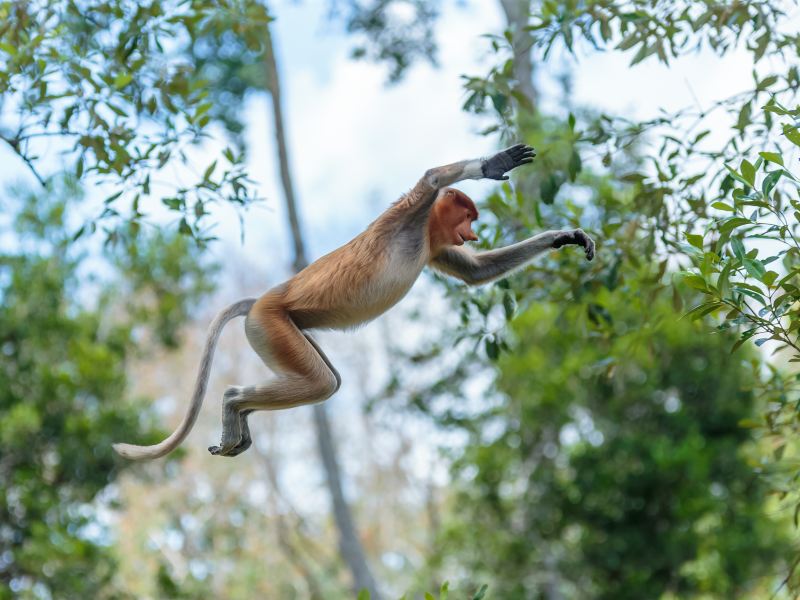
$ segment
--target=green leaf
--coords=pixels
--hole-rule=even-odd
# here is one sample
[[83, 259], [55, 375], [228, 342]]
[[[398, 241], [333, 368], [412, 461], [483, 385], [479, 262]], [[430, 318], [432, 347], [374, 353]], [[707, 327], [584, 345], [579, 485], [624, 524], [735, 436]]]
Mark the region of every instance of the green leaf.
[[736, 171], [726, 164], [725, 167], [731, 176], [738, 181], [743, 184], [749, 186], [749, 182], [745, 179]]
[[682, 273], [685, 282], [688, 286], [705, 292], [708, 291], [708, 287], [707, 283], [704, 278], [699, 275], [692, 273], [688, 272], [686, 273]]
[[711, 204], [712, 207], [717, 209], [720, 210], [732, 212], [735, 212], [735, 209], [731, 206], [723, 202], [719, 201], [718, 201]]
[[126, 86], [132, 81], [133, 77], [132, 73], [124, 72], [120, 72], [114, 79], [113, 84], [115, 88], [120, 89]]
[[499, 345], [493, 337], [487, 337], [485, 340], [485, 348], [487, 356], [490, 360], [495, 361], [499, 358]]
[[359, 592], [357, 598], [357, 600], [370, 600], [371, 594], [370, 596], [370, 592], [365, 588], [362, 588]]
[[746, 253], [746, 250], [740, 237], [734, 237], [730, 239], [731, 246], [735, 256], [740, 260], [738, 261], [743, 261]]
[[766, 305], [766, 303], [763, 296], [760, 292], [756, 292], [751, 289], [743, 287], [743, 285], [741, 282], [737, 282], [737, 284], [732, 287], [733, 292], [734, 291], [750, 297], [758, 301], [761, 305]]
[[783, 126], [783, 132], [787, 139], [795, 145], [800, 146], [800, 132], [797, 127], [793, 126], [787, 124]]
[[783, 159], [781, 155], [777, 153], [773, 152], [759, 152], [759, 155], [767, 161], [783, 166]]
[[732, 217], [722, 222], [718, 229], [722, 234], [727, 233], [740, 226], [752, 224], [752, 223], [749, 219], [742, 217]]
[[696, 320], [724, 306], [723, 302], [715, 301], [700, 304], [689, 311], [684, 316], [689, 318], [691, 320]]
[[743, 333], [741, 338], [734, 344], [731, 350], [731, 354], [735, 352], [738, 348], [748, 340], [755, 335], [756, 331], [754, 328], [753, 330]]
[[549, 205], [553, 203], [558, 192], [562, 184], [562, 179], [555, 174], [551, 173], [549, 176], [542, 180], [540, 187], [540, 191], [542, 202]]
[[472, 600], [483, 600], [488, 589], [488, 585], [487, 584], [483, 584], [476, 593], [473, 597]]
[[768, 198], [771, 192], [784, 172], [782, 170], [778, 170], [769, 173], [764, 179], [762, 183], [762, 192], [766, 199]]
[[750, 162], [745, 159], [743, 159], [740, 167], [743, 178], [746, 180], [751, 187], [754, 187], [755, 181], [755, 168]]
[[431, 593], [427, 592], [424, 595], [425, 600], [435, 600], [434, 596]]
[[740, 110], [737, 120], [736, 128], [742, 131], [751, 123], [750, 116], [751, 118], [751, 105], [748, 101], [748, 103], [744, 104]]
[[685, 233], [684, 235], [689, 243], [693, 246], [701, 250], [703, 249], [703, 236], [697, 234]]
[[217, 161], [215, 159], [208, 167], [205, 171], [203, 175], [203, 180], [205, 181], [209, 181], [212, 174], [217, 165]]
[[570, 159], [568, 166], [568, 172], [570, 181], [575, 181], [577, 175], [581, 172], [582, 168], [582, 164], [580, 155], [577, 150], [573, 150]]
[[506, 291], [503, 296], [503, 304], [506, 320], [509, 321], [513, 318], [516, 312], [517, 308], [517, 303], [512, 292]]
[[440, 589], [440, 596], [439, 600], [447, 600], [449, 593], [449, 582], [445, 581], [442, 585]]
[[749, 274], [755, 278], [760, 280], [765, 275], [766, 271], [763, 265], [759, 260], [755, 259], [745, 258], [742, 262], [745, 268]]
[[772, 86], [778, 81], [778, 77], [775, 75], [770, 75], [761, 80], [757, 85], [757, 90], [764, 90]]

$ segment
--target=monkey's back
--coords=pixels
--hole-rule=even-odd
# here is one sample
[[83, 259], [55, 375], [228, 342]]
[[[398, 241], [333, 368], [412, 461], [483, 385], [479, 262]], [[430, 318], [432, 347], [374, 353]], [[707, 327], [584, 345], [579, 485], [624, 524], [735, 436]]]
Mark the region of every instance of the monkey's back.
[[366, 231], [347, 244], [322, 257], [297, 274], [284, 285], [281, 293], [284, 305], [299, 328], [326, 328], [341, 329], [354, 327], [375, 318], [396, 304], [410, 289], [426, 263], [424, 255], [412, 262], [404, 255], [404, 243], [396, 231], [392, 232], [379, 219]]

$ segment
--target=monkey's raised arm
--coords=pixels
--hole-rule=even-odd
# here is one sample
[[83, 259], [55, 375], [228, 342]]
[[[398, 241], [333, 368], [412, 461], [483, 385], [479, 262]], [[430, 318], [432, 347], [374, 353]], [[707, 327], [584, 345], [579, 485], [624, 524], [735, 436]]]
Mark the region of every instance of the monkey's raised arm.
[[594, 241], [581, 229], [562, 231], [548, 231], [509, 246], [484, 252], [476, 252], [457, 246], [451, 246], [444, 249], [431, 260], [430, 265], [437, 270], [456, 277], [471, 285], [482, 284], [501, 277], [523, 266], [536, 256], [549, 249], [559, 248], [565, 245], [578, 245], [583, 247], [588, 260], [593, 260], [595, 249]]
[[533, 161], [535, 154], [533, 148], [524, 144], [517, 144], [490, 157], [462, 161], [439, 167], [429, 169], [404, 199], [408, 208], [425, 211], [431, 207], [440, 189], [466, 179], [478, 179], [485, 178], [499, 180], [508, 180], [506, 173], [515, 168]]

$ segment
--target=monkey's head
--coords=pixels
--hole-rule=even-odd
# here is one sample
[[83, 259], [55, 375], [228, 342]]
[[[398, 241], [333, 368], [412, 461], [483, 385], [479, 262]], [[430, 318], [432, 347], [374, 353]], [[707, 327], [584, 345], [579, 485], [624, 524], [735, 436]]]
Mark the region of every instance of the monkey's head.
[[465, 241], [477, 241], [478, 237], [473, 231], [471, 225], [478, 217], [478, 211], [472, 200], [462, 192], [453, 188], [444, 188], [440, 193], [432, 209], [429, 228], [432, 248], [437, 248], [448, 245], [462, 246]]

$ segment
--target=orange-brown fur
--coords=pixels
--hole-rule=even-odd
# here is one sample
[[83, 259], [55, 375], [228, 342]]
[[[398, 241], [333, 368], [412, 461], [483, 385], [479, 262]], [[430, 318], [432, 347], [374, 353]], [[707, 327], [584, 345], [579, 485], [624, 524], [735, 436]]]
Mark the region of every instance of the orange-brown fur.
[[319, 259], [282, 285], [268, 292], [258, 300], [251, 312], [260, 322], [267, 323], [275, 310], [283, 310], [300, 329], [313, 328], [345, 328], [355, 326], [371, 319], [386, 311], [404, 296], [427, 262], [444, 246], [464, 244], [458, 232], [467, 240], [477, 240], [469, 224], [479, 216], [473, 201], [462, 192], [449, 188], [442, 191], [433, 206], [425, 234], [427, 243], [417, 261], [406, 261], [402, 264], [392, 265], [394, 254], [392, 245], [404, 213], [402, 200], [369, 226], [364, 232], [345, 245]]
[[314, 340], [304, 330], [314, 328], [349, 328], [371, 320], [398, 302], [406, 294], [427, 264], [468, 281], [482, 281], [496, 277], [555, 244], [578, 243], [575, 231], [558, 238], [555, 231], [508, 248], [476, 255], [458, 247], [477, 237], [470, 227], [479, 214], [474, 204], [464, 193], [446, 186], [465, 179], [508, 179], [506, 172], [533, 161], [534, 150], [525, 144], [518, 144], [484, 159], [471, 159], [427, 170], [414, 187], [353, 240], [315, 262], [283, 284], [272, 289], [257, 299], [243, 299], [220, 312], [210, 326], [189, 411], [177, 429], [165, 441], [149, 446], [118, 444], [114, 447], [121, 455], [136, 459], [161, 457], [178, 446], [192, 429], [204, 397], [215, 345], [226, 322], [244, 315], [247, 340], [262, 360], [274, 370], [276, 377], [259, 386], [229, 386], [223, 397], [223, 424], [221, 445], [208, 448], [212, 454], [234, 456], [244, 451], [252, 444], [246, 417], [254, 410], [274, 410], [323, 401], [334, 393], [341, 383], [338, 373]]

